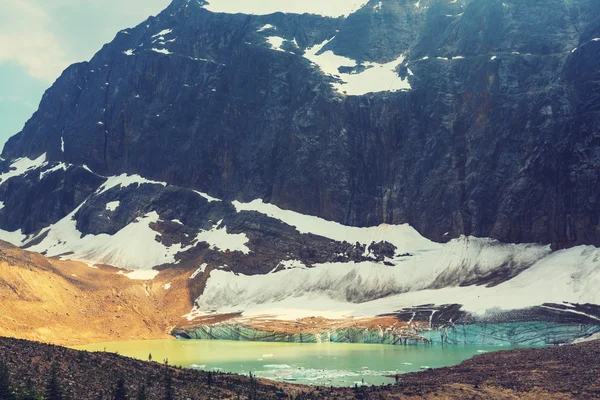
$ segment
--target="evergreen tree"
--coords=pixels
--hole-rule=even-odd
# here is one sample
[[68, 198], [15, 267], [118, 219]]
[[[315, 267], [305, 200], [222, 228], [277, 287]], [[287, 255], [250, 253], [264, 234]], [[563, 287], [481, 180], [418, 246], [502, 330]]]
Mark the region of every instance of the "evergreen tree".
[[127, 394], [125, 386], [125, 382], [123, 378], [122, 377], [118, 379], [115, 389], [113, 393], [113, 400], [127, 400]]
[[53, 363], [52, 365], [50, 378], [47, 384], [45, 393], [44, 400], [63, 400], [62, 392], [60, 386], [58, 382], [58, 367], [56, 363]]
[[172, 384], [172, 372], [170, 368], [169, 367], [168, 360], [166, 360], [165, 363], [165, 369], [164, 390], [164, 400], [174, 400], [174, 392]]
[[209, 371], [207, 374], [207, 385], [210, 386], [213, 384], [213, 376], [212, 372]]
[[0, 400], [16, 400], [16, 397], [13, 391], [10, 384], [10, 380], [8, 366], [3, 363], [0, 363]]
[[142, 385], [138, 390], [136, 397], [136, 400], [146, 400], [148, 399], [146, 391], [146, 387]]
[[24, 389], [20, 392], [19, 400], [38, 400], [39, 397], [36, 391], [33, 383], [31, 379], [32, 378], [28, 378], [25, 385]]

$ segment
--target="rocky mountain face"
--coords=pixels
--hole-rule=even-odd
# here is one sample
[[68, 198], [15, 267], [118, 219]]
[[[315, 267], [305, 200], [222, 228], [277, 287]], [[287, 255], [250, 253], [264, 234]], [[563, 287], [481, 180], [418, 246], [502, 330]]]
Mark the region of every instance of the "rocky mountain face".
[[[46, 154], [48, 162], [85, 165], [96, 174], [107, 176], [128, 173], [202, 191], [223, 199], [248, 201], [260, 198], [284, 208], [356, 226], [408, 223], [428, 238], [442, 242], [463, 234], [515, 242], [552, 243], [557, 249], [580, 244], [600, 245], [598, 212], [600, 102], [598, 96], [600, 40], [600, 4], [592, 0], [561, 1], [489, 0], [371, 1], [346, 18], [288, 14], [256, 15], [213, 13], [197, 1], [175, 0], [165, 11], [136, 27], [122, 31], [90, 61], [70, 66], [47, 92], [35, 114], [22, 131], [9, 141], [1, 155], [8, 160]], [[20, 202], [21, 220], [13, 212], [0, 215], [2, 229], [24, 228], [31, 232], [70, 212], [85, 194], [88, 183], [79, 184], [80, 173], [72, 172], [62, 186], [50, 213], [40, 211], [51, 206], [21, 202], [44, 188], [4, 190], [3, 202]], [[395, 70], [409, 83], [407, 89], [352, 95], [335, 88], [337, 77], [326, 74], [305, 56], [316, 45], [323, 45], [319, 52], [353, 60], [340, 65], [339, 72], [366, 73], [403, 55]]]
[[[552, 243], [558, 247], [599, 243], [598, 194], [598, 67], [600, 24], [600, 5], [591, 0], [538, 2], [532, 1], [393, 1], [371, 2], [347, 18], [278, 14], [264, 16], [212, 13], [198, 3], [177, 0], [159, 15], [133, 29], [122, 31], [89, 62], [70, 66], [44, 96], [38, 112], [4, 148], [3, 158], [48, 156], [49, 161], [86, 165], [96, 173], [113, 176], [125, 172], [196, 189], [227, 199], [251, 200], [260, 198], [283, 207], [356, 226], [408, 223], [426, 236], [439, 241], [465, 234], [514, 242]], [[387, 62], [405, 54], [397, 72], [406, 76], [412, 89], [396, 93], [384, 92], [350, 97], [336, 91], [327, 83], [333, 80], [301, 55], [309, 48], [332, 38], [321, 50], [362, 62]], [[284, 45], [278, 52], [264, 39], [270, 35], [282, 38]]]
[[[0, 161], [0, 239], [44, 255], [133, 270], [136, 278], [165, 280], [175, 270], [194, 308], [187, 319], [214, 312], [237, 316], [243, 311], [272, 314], [302, 304], [296, 316], [346, 316], [403, 315], [401, 311], [424, 305], [430, 314], [416, 319], [430, 327], [447, 306], [464, 316], [496, 308], [530, 311], [510, 317], [493, 315], [491, 320], [514, 322], [526, 314], [529, 321], [564, 319], [577, 314], [596, 330], [600, 260], [600, 217], [598, 213], [600, 174], [600, 3], [594, 0], [419, 0], [367, 1], [351, 13], [333, 17], [313, 14], [268, 13], [238, 14], [217, 12], [222, 1], [174, 0], [167, 9], [134, 28], [121, 31], [88, 62], [71, 65], [45, 94], [37, 112], [5, 146]], [[420, 313], [410, 312], [409, 327]]]

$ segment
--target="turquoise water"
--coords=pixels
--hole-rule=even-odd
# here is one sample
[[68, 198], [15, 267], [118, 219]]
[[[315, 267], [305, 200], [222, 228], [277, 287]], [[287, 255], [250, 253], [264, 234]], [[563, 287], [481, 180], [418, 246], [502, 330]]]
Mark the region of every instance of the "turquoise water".
[[83, 350], [117, 352], [122, 355], [147, 360], [150, 352], [154, 361], [161, 362], [167, 359], [171, 365], [180, 365], [184, 367], [248, 375], [250, 372], [259, 377], [294, 383], [325, 386], [352, 386], [356, 384], [377, 385], [390, 383], [395, 380], [385, 376], [417, 371], [426, 368], [436, 368], [457, 364], [475, 355], [485, 352], [511, 349], [512, 347], [484, 346], [407, 346], [325, 343], [316, 344], [245, 342], [209, 340], [157, 340], [102, 343], [77, 347]]

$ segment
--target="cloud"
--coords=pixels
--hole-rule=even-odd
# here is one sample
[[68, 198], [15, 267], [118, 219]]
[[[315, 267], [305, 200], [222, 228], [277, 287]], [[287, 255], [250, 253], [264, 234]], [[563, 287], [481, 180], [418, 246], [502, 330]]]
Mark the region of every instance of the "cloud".
[[31, 110], [35, 110], [37, 109], [37, 105], [29, 101], [25, 100], [22, 99], [15, 96], [0, 96], [0, 103], [12, 103]]
[[0, 0], [0, 9], [11, 11], [0, 14], [0, 62], [12, 62], [24, 67], [28, 74], [35, 78], [49, 82], [53, 81], [58, 77], [62, 70], [68, 66], [69, 62], [61, 43], [52, 31], [53, 20], [43, 9], [28, 0]]
[[6, 62], [13, 63], [23, 68], [31, 77], [47, 82], [53, 82], [67, 66], [75, 62], [87, 60], [105, 43], [111, 40], [119, 30], [135, 25], [168, 5], [171, 0], [85, 0], [0, 0], [0, 64]]

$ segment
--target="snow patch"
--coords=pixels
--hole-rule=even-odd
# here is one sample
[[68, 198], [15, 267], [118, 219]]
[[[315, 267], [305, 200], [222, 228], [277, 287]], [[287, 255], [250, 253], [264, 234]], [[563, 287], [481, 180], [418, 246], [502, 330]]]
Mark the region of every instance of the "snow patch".
[[152, 36], [152, 38], [168, 35], [168, 34], [172, 33], [172, 29], [165, 29]]
[[[194, 192], [204, 198], [210, 202], [219, 202], [223, 200], [218, 199], [207, 194], [202, 192], [196, 191], [194, 189]], [[213, 91], [215, 91], [214, 88]]]
[[265, 24], [257, 30], [257, 32], [261, 32], [272, 29], [276, 29], [276, 27], [270, 24]]
[[20, 158], [15, 160], [10, 166], [10, 170], [0, 175], [0, 184], [4, 183], [11, 178], [23, 175], [31, 171], [42, 167], [47, 165], [46, 157], [46, 153], [45, 153], [34, 160], [27, 158]]
[[152, 48], [151, 51], [162, 54], [167, 55], [173, 54], [173, 53], [166, 49], [164, 49]]
[[131, 49], [121, 52], [125, 55], [130, 56], [134, 55], [134, 49]]
[[329, 0], [325, 1], [317, 0], [293, 1], [269, 0], [211, 0], [209, 4], [205, 4], [203, 7], [212, 12], [237, 13], [260, 15], [266, 15], [278, 12], [302, 14], [307, 13], [333, 17], [346, 16], [351, 14], [358, 10], [367, 4], [369, 0]]
[[59, 164], [51, 168], [40, 173], [40, 179], [42, 179], [46, 176], [51, 174], [54, 172], [61, 170], [65, 171], [72, 165], [68, 165], [62, 162], [59, 163]]
[[[134, 270], [136, 271], [126, 272], [121, 271], [117, 274], [123, 275], [132, 280], [152, 280], [157, 276], [158, 276], [160, 272], [159, 271], [151, 270]], [[149, 294], [146, 287], [146, 292], [148, 296]]]
[[192, 274], [189, 278], [191, 280], [195, 279], [199, 274], [204, 273], [208, 265], [205, 263], [204, 263], [195, 271]]
[[106, 204], [106, 210], [112, 212], [114, 212], [120, 205], [120, 201], [114, 201]]
[[209, 244], [211, 249], [223, 252], [228, 251], [232, 252], [237, 251], [241, 252], [244, 254], [249, 254], [250, 250], [246, 245], [249, 241], [248, 237], [244, 233], [236, 234], [231, 234], [227, 232], [226, 226], [219, 227], [222, 221], [220, 221], [209, 231], [202, 231], [197, 234], [194, 242], [205, 242]]
[[333, 38], [307, 49], [304, 56], [322, 70], [326, 74], [339, 79], [341, 81], [333, 83], [333, 87], [340, 92], [350, 95], [363, 95], [368, 93], [388, 91], [410, 90], [411, 86], [407, 79], [403, 79], [397, 74], [396, 69], [399, 65], [403, 63], [405, 56], [401, 55], [396, 59], [390, 62], [382, 64], [371, 62], [365, 62], [361, 64], [365, 69], [358, 73], [343, 73], [338, 70], [342, 67], [354, 68], [358, 66], [356, 60], [337, 55], [330, 50], [321, 53], [321, 51]]
[[0, 231], [0, 240], [2, 240], [12, 244], [16, 246], [20, 246], [26, 241], [27, 237], [27, 236], [22, 233], [22, 230], [19, 230], [12, 232], [1, 230]]
[[265, 203], [261, 199], [248, 203], [242, 203], [236, 200], [232, 203], [238, 212], [243, 211], [255, 211], [276, 219], [295, 227], [301, 233], [310, 233], [341, 242], [347, 242], [353, 244], [358, 242], [367, 246], [374, 242], [386, 241], [396, 246], [398, 253], [409, 253], [419, 251], [428, 251], [440, 249], [444, 246], [423, 237], [413, 228], [407, 224], [401, 225], [389, 225], [385, 224], [375, 227], [362, 228], [346, 226], [336, 222], [328, 221], [318, 217], [306, 215], [288, 210], [284, 210], [274, 205]]
[[268, 273], [270, 274], [274, 273], [281, 268], [285, 270], [297, 268], [307, 268], [303, 262], [299, 260], [285, 260], [281, 262], [272, 270]]
[[272, 49], [277, 51], [286, 52], [281, 47], [284, 43], [286, 40], [283, 38], [276, 36], [270, 36], [266, 38], [267, 42], [271, 45]]
[[158, 222], [160, 216], [155, 212], [151, 212], [131, 223], [113, 235], [104, 234], [94, 235], [83, 235], [77, 229], [77, 223], [74, 217], [81, 206], [57, 223], [43, 230], [39, 235], [46, 234], [43, 240], [29, 249], [36, 252], [46, 252], [47, 257], [61, 256], [65, 259], [82, 261], [91, 264], [105, 264], [132, 270], [148, 270], [157, 265], [176, 262], [174, 255], [187, 249], [180, 244], [168, 247], [155, 240], [159, 233], [150, 228], [150, 224]]
[[170, 290], [172, 286], [172, 284], [170, 283], [168, 283], [164, 285], [163, 288], [165, 290]]
[[302, 261], [298, 260], [285, 260], [280, 263], [281, 267], [287, 270], [290, 269], [296, 269], [294, 268], [304, 269], [307, 267], [306, 266]]
[[96, 194], [100, 194], [105, 192], [115, 187], [124, 188], [133, 185], [137, 185], [138, 187], [142, 184], [152, 184], [161, 185], [164, 187], [168, 186], [165, 182], [161, 182], [149, 180], [144, 178], [137, 174], [133, 175], [129, 175], [125, 173], [119, 176], [114, 176], [108, 177], [107, 181], [97, 190]]

